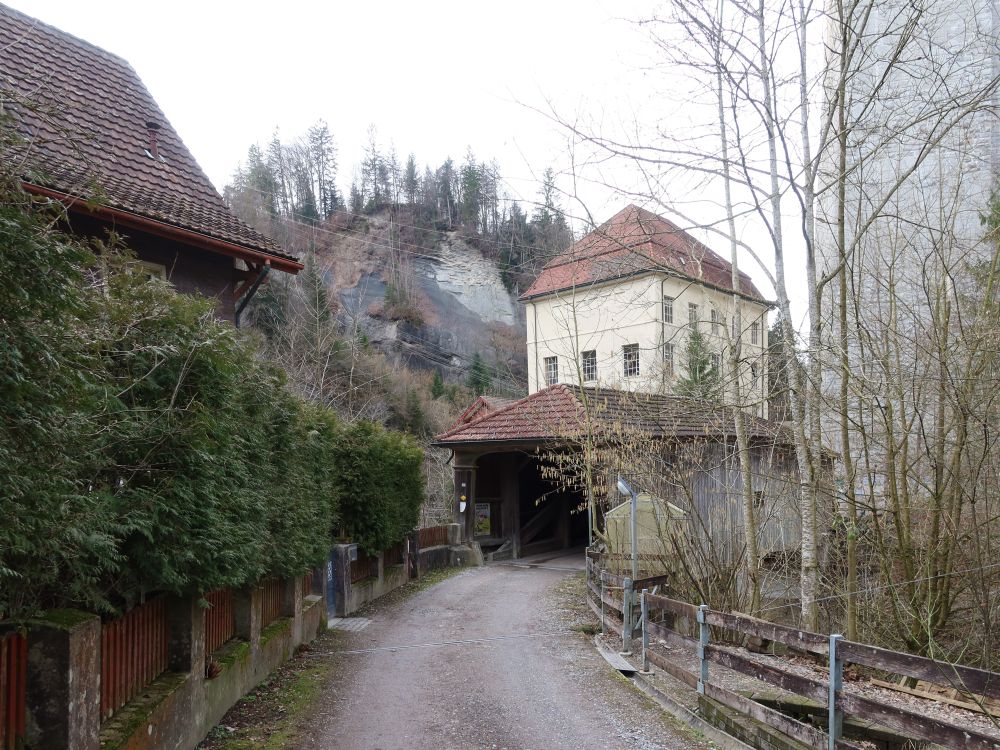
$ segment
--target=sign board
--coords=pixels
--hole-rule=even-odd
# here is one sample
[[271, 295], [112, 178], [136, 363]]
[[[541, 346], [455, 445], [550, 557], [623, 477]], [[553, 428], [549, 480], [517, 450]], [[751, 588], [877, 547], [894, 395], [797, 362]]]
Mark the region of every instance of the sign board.
[[492, 503], [476, 503], [474, 531], [475, 536], [490, 536], [492, 529], [491, 513], [492, 507]]

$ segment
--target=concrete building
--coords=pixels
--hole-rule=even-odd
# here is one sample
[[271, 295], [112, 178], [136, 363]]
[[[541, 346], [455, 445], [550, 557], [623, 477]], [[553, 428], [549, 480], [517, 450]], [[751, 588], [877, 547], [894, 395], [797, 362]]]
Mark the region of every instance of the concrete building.
[[[741, 340], [740, 376], [748, 408], [758, 416], [766, 416], [767, 386], [765, 353], [767, 345], [767, 314], [770, 306], [747, 275], [740, 272], [738, 290], [733, 289], [731, 264], [675, 224], [631, 204], [550, 262], [520, 299], [526, 304], [529, 394], [556, 383], [604, 387], [655, 394], [673, 394], [677, 381], [688, 373], [685, 355], [689, 332], [696, 326], [703, 335], [724, 383], [729, 376], [725, 344], [738, 333]], [[735, 331], [734, 298], [741, 302], [741, 331]]]

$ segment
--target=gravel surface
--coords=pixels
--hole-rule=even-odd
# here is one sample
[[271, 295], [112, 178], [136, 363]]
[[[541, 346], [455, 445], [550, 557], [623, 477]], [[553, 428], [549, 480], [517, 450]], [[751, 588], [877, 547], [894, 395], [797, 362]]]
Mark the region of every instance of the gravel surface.
[[596, 621], [585, 606], [581, 555], [535, 560], [536, 568], [496, 564], [463, 572], [409, 598], [365, 613], [373, 621], [363, 631], [343, 634], [335, 667], [337, 678], [320, 701], [320, 707], [299, 747], [369, 750], [479, 748], [518, 750], [560, 750], [564, 749], [680, 750], [709, 747], [683, 727], [677, 724], [610, 667], [594, 649], [591, 634]]

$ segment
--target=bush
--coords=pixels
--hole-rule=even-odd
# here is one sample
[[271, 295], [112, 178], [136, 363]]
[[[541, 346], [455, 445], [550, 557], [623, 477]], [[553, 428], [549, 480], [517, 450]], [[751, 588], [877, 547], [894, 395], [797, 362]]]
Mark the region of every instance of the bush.
[[342, 502], [358, 515], [348, 525], [369, 552], [388, 547], [415, 525], [422, 495], [421, 453], [409, 439], [366, 424], [343, 426], [328, 409], [303, 401], [288, 390], [282, 370], [265, 361], [245, 334], [214, 318], [212, 301], [175, 294], [170, 286], [131, 271], [127, 256], [103, 246], [95, 256], [85, 244], [55, 230], [14, 190], [0, 205], [0, 366], [0, 480], [4, 506], [0, 518], [0, 615], [24, 618], [46, 607], [75, 606], [111, 612], [154, 590], [196, 594], [219, 587], [250, 585], [266, 575], [296, 576], [325, 559]]

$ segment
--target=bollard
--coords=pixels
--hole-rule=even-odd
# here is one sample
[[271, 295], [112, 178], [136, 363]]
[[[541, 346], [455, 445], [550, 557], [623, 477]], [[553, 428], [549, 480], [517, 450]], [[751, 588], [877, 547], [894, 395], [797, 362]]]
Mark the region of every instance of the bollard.
[[623, 648], [622, 655], [631, 655], [632, 626], [632, 579], [627, 577], [623, 581], [622, 617], [623, 615], [622, 634]]
[[651, 673], [647, 652], [649, 647], [649, 636], [647, 624], [648, 620], [648, 610], [647, 601], [648, 589], [643, 589], [641, 593], [641, 611], [642, 641], [642, 673], [647, 675]]
[[831, 634], [829, 642], [829, 676], [828, 709], [828, 750], [835, 750], [837, 741], [842, 737], [843, 712], [836, 707], [837, 697], [843, 686], [843, 660], [839, 657], [837, 646], [839, 641], [844, 637], [839, 634]]
[[697, 649], [697, 653], [699, 661], [699, 678], [697, 684], [697, 693], [705, 695], [705, 685], [708, 680], [708, 662], [706, 658], [705, 651], [709, 641], [709, 626], [706, 620], [706, 615], [709, 608], [706, 604], [701, 604], [697, 612], [697, 621], [699, 625], [699, 643]]

